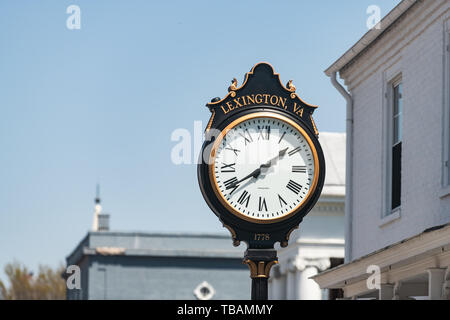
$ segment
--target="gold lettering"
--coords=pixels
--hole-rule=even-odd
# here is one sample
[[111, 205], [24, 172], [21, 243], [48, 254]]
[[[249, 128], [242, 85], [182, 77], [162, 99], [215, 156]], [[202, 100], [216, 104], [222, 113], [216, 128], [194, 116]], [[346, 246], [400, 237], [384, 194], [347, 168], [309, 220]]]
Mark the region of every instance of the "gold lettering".
[[246, 99], [245, 101], [245, 96], [244, 96], [242, 97], [241, 97], [243, 102], [243, 106], [246, 106], [247, 104]]
[[287, 100], [285, 97], [283, 102], [283, 98], [279, 97], [279, 102], [278, 106], [280, 106], [281, 103], [282, 108], [283, 106], [285, 110], [287, 109], [286, 104], [286, 100]]
[[[270, 98], [270, 102], [273, 106], [278, 105], [278, 96], [274, 95], [273, 94]], [[275, 102], [274, 103], [273, 98], [275, 98]]]
[[223, 109], [224, 114], [227, 114], [230, 110], [229, 109], [227, 110], [226, 111], [223, 105], [221, 105], [222, 111]]
[[247, 96], [247, 100], [250, 105], [250, 100], [252, 104], [255, 104], [254, 97], [251, 97], [247, 95], [246, 98]]
[[[255, 97], [255, 101], [257, 104], [261, 104], [263, 100], [262, 101], [262, 96], [261, 94], [257, 94]], [[259, 96], [259, 100], [258, 98]]]
[[268, 97], [271, 95], [267, 94], [263, 94], [263, 95], [265, 98], [265, 103], [267, 106], [268, 102]]
[[303, 115], [303, 108], [301, 106], [297, 106], [297, 105], [294, 101], [294, 113], [300, 116], [301, 118]]
[[254, 234], [254, 240], [258, 241], [262, 241], [266, 240], [266, 241], [270, 240], [270, 234]]
[[226, 104], [229, 108], [230, 112], [231, 111], [235, 109], [235, 106], [234, 108], [231, 102], [227, 102]]
[[240, 98], [240, 97], [237, 98], [233, 100], [235, 102], [236, 106], [236, 108], [241, 107], [242, 107], [242, 104], [239, 102]]

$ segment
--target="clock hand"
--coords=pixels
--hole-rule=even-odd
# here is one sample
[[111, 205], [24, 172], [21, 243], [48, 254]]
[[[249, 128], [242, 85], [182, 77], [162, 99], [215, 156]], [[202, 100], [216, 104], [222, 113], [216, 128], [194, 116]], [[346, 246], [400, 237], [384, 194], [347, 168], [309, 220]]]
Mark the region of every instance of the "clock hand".
[[237, 185], [243, 181], [244, 181], [252, 177], [256, 179], [259, 176], [261, 172], [261, 168], [258, 168], [248, 175], [241, 179], [229, 185], [229, 188], [233, 188]]
[[272, 165], [274, 161], [284, 156], [287, 151], [290, 148], [286, 148], [282, 150], [281, 150], [278, 155], [270, 160], [264, 164], [263, 163], [260, 167], [260, 169], [264, 168], [268, 168]]
[[233, 188], [241, 182], [246, 180], [252, 177], [256, 179], [261, 173], [262, 168], [269, 168], [272, 164], [272, 162], [283, 156], [285, 156], [284, 155], [288, 149], [289, 148], [284, 148], [286, 149], [281, 150], [278, 155], [267, 162], [261, 165], [260, 166], [259, 168], [255, 170], [251, 173], [243, 178], [229, 185], [229, 188]]

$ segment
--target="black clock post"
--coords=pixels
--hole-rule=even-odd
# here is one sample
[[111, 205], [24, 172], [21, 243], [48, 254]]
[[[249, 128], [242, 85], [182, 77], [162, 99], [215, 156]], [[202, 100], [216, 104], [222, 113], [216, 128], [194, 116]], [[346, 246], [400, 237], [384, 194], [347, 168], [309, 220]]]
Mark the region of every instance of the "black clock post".
[[[239, 87], [235, 78], [223, 99], [216, 98], [206, 105], [212, 114], [205, 131], [205, 141], [202, 147], [197, 172], [200, 189], [207, 204], [232, 236], [234, 246], [239, 246], [241, 240], [247, 244], [243, 262], [248, 265], [252, 281], [251, 296], [252, 300], [268, 300], [268, 283], [271, 267], [278, 262], [277, 253], [273, 245], [278, 242], [281, 247], [286, 247], [291, 233], [297, 229], [303, 218], [315, 205], [321, 193], [325, 177], [325, 165], [323, 153], [318, 138], [318, 132], [312, 116], [317, 106], [309, 105], [299, 98], [291, 80], [284, 86], [271, 65], [267, 63], [258, 63], [245, 76], [243, 84]], [[245, 156], [254, 153], [257, 148], [266, 148], [267, 153], [274, 156], [263, 161], [258, 165], [245, 163]], [[278, 172], [267, 175], [268, 170], [277, 164]], [[268, 149], [275, 144], [279, 151]], [[234, 134], [227, 135], [234, 130]]]

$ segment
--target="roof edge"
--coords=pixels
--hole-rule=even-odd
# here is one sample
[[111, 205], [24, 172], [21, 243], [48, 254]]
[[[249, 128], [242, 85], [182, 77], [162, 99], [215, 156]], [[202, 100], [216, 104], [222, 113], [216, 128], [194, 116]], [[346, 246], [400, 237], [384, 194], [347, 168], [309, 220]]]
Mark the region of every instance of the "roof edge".
[[183, 237], [188, 238], [212, 238], [223, 239], [230, 238], [230, 236], [226, 231], [214, 233], [208, 232], [169, 232], [171, 231], [166, 232], [162, 231], [163, 232], [132, 231], [117, 230], [113, 231], [89, 231], [87, 236], [103, 236], [105, 235], [110, 236], [114, 235], [115, 236], [122, 236], [133, 237], [137, 236], [152, 237], [177, 238]]
[[[420, 233], [413, 236], [409, 237], [387, 246], [372, 252], [346, 263], [324, 271], [309, 278], [316, 281], [320, 281], [325, 278], [329, 278], [330, 274], [333, 278], [334, 284], [344, 283], [336, 273], [360, 264], [364, 262], [369, 258], [373, 258], [385, 253], [389, 250], [399, 249], [402, 246], [410, 244], [412, 241], [420, 239], [422, 237], [432, 234], [438, 234], [442, 232], [445, 234], [450, 230], [450, 223], [444, 224], [428, 228]], [[334, 287], [333, 284], [328, 283], [323, 287]], [[429, 241], [429, 238], [422, 238], [424, 242]], [[358, 275], [355, 275], [356, 278]]]
[[377, 29], [373, 28], [369, 31], [338, 59], [329, 67], [323, 72], [329, 77], [334, 73], [339, 71], [372, 43], [390, 27], [397, 19], [411, 8], [415, 4], [420, 0], [403, 0], [382, 19], [380, 23], [381, 28]]

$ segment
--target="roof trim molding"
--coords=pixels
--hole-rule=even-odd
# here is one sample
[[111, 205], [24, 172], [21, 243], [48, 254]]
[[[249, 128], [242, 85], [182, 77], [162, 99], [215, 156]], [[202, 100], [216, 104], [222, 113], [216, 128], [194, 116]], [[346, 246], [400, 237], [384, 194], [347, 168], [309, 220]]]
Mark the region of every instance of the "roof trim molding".
[[450, 224], [436, 227], [425, 230], [423, 233], [404, 240], [348, 263], [326, 271], [312, 277], [319, 285], [322, 288], [341, 288], [366, 278], [370, 275], [367, 272], [367, 267], [371, 265], [378, 265], [382, 271], [390, 270], [390, 267], [403, 264], [411, 259], [417, 259], [422, 256], [436, 255], [438, 253], [448, 253], [450, 250]]
[[364, 50], [372, 43], [383, 33], [402, 15], [407, 11], [415, 4], [421, 0], [403, 0], [382, 19], [380, 23], [381, 27], [379, 30], [374, 28], [370, 30], [357, 42], [346, 52], [327, 69], [324, 72], [329, 78], [333, 73], [338, 72], [350, 62], [359, 54]]

